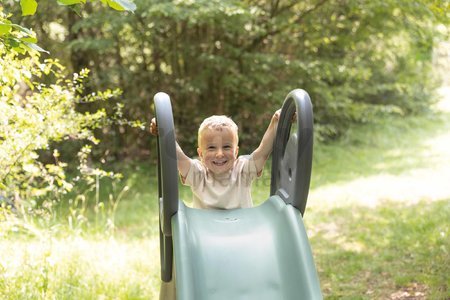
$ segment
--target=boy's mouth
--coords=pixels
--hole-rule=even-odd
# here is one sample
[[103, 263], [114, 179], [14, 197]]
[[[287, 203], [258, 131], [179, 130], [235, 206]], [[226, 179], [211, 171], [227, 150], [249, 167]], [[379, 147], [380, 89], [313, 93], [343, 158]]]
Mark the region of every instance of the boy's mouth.
[[213, 161], [212, 163], [217, 166], [222, 166], [226, 164], [227, 162], [227, 160], [222, 160], [224, 161]]

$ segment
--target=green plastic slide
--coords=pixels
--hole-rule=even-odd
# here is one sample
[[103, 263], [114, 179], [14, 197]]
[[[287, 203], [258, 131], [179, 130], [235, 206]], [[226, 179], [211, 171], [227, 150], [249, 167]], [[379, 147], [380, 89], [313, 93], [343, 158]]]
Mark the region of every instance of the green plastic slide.
[[[308, 94], [302, 90], [298, 89], [289, 93], [283, 105], [273, 152], [272, 163], [271, 196], [261, 205], [253, 208], [226, 210], [205, 210], [189, 208], [178, 198], [178, 181], [172, 111], [169, 96], [163, 93], [155, 94], [155, 106], [159, 132], [158, 145], [159, 158], [158, 163], [160, 215], [161, 277], [164, 282], [171, 282], [176, 288], [176, 299], [208, 300], [251, 299], [259, 300], [298, 299], [322, 299], [319, 281], [312, 254], [302, 217], [305, 210], [309, 187], [312, 159], [313, 124], [312, 119], [312, 106]], [[291, 121], [295, 113], [297, 117], [296, 130], [291, 130]]]

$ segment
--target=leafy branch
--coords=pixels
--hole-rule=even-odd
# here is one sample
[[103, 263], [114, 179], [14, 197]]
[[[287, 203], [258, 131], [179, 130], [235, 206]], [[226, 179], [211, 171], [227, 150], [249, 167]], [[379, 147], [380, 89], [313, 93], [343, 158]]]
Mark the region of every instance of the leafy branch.
[[[263, 42], [267, 38], [278, 34], [290, 28], [292, 23], [296, 24], [300, 23], [309, 15], [327, 3], [330, 0], [321, 0], [310, 8], [299, 14], [295, 20], [277, 28], [271, 30], [267, 29], [266, 31], [254, 38], [250, 44], [244, 49], [247, 51], [251, 51]], [[271, 9], [270, 17], [273, 18], [285, 11], [288, 11], [299, 3], [295, 1], [282, 7], [279, 7], [279, 3], [280, 2], [276, 1]], [[270, 24], [270, 22], [266, 22], [266, 24]]]
[[[3, 10], [0, 6], [0, 43], [4, 44], [8, 49], [12, 49], [19, 53], [23, 54], [29, 51], [34, 51], [50, 53], [37, 45], [37, 38], [34, 32], [30, 29], [28, 29], [17, 24], [12, 23], [9, 19], [12, 16], [4, 14]], [[124, 11], [135, 12], [136, 6], [131, 0], [96, 0], [118, 11]], [[30, 16], [36, 14], [38, 7], [38, 2], [35, 0], [20, 0], [20, 4], [22, 13], [22, 16]], [[75, 7], [74, 6], [86, 4], [86, 0], [56, 0], [59, 5]]]

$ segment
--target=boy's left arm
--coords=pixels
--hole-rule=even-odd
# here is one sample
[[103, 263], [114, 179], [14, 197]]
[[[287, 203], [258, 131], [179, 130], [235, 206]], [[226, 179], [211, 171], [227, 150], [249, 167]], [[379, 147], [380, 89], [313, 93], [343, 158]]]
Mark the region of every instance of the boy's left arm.
[[280, 109], [275, 112], [267, 129], [262, 139], [260, 144], [256, 150], [252, 154], [256, 166], [258, 177], [262, 171], [266, 161], [271, 153], [273, 149], [273, 145], [278, 125], [281, 109]]

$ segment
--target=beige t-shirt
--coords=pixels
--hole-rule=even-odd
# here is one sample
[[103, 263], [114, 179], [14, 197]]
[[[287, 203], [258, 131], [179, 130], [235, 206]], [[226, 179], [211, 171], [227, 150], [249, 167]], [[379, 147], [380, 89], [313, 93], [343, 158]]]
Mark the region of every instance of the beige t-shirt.
[[224, 174], [216, 175], [212, 173], [197, 159], [192, 159], [190, 168], [185, 178], [182, 179], [183, 184], [191, 187], [193, 194], [193, 207], [205, 209], [223, 209], [246, 208], [253, 206], [251, 195], [251, 185], [253, 180], [260, 175], [257, 171], [255, 163], [251, 155], [237, 157], [233, 167], [228, 173]]

